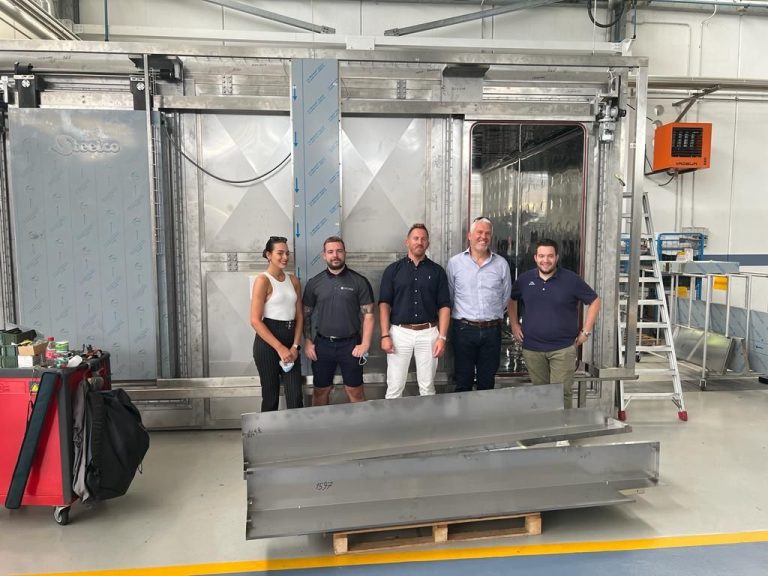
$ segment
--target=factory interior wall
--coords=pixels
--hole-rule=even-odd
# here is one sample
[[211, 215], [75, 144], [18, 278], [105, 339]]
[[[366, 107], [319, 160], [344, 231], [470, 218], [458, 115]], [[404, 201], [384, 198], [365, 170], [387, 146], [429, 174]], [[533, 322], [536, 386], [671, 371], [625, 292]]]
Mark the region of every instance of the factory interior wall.
[[[762, 121], [768, 111], [768, 94], [756, 91], [745, 96], [715, 95], [693, 105], [683, 121], [713, 122], [712, 168], [672, 178], [663, 173], [645, 178], [644, 189], [649, 193], [656, 232], [674, 232], [690, 226], [707, 228], [709, 235], [705, 253], [712, 258], [750, 256], [742, 263], [751, 265], [750, 270], [768, 271], [768, 256], [761, 228], [761, 211], [754, 209], [764, 204], [762, 183], [768, 179], [768, 164], [763, 162]], [[768, 34], [768, 18], [749, 11], [737, 14], [642, 9], [628, 22], [626, 36], [633, 37], [629, 54], [649, 57], [649, 76], [658, 77], [768, 80], [768, 60], [764, 56], [764, 39]], [[152, 27], [174, 30], [204, 39], [206, 29], [274, 33], [300, 32], [295, 28], [200, 1], [180, 0], [134, 0], [109, 2], [109, 24], [113, 41], [174, 42], [168, 35], [146, 36]], [[479, 5], [460, 3], [405, 3], [339, 0], [317, 1], [276, 0], [260, 2], [258, 7], [287, 16], [335, 28], [337, 35], [360, 36], [383, 36], [386, 30], [460, 15], [479, 10]], [[521, 42], [541, 41], [583, 43], [608, 41], [608, 32], [592, 25], [584, 5], [553, 6], [519, 11], [418, 33], [410, 38], [444, 39], [444, 45], [454, 49], [462, 47], [462, 39], [488, 39]], [[646, 155], [652, 159], [654, 119], [665, 123], [675, 120], [682, 107], [672, 105], [691, 93], [683, 90], [677, 93], [649, 93], [648, 110], [649, 124]], [[80, 1], [81, 24], [91, 25], [91, 33], [80, 35], [85, 40], [103, 40], [93, 29], [104, 23], [104, 2], [100, 0]], [[21, 39], [20, 33], [0, 22], [0, 38]], [[597, 20], [608, 21], [609, 15], [598, 9]]]

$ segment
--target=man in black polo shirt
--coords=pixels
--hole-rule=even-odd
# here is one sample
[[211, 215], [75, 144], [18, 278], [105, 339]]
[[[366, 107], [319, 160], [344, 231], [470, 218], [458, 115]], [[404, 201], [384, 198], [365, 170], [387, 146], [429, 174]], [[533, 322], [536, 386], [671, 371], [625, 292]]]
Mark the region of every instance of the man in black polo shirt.
[[[373, 292], [370, 284], [366, 278], [345, 266], [345, 245], [340, 237], [330, 237], [324, 241], [323, 254], [327, 269], [310, 279], [305, 288], [302, 300], [304, 307], [305, 354], [312, 361], [313, 379], [313, 406], [328, 405], [330, 392], [337, 366], [340, 367], [347, 395], [351, 403], [365, 401], [363, 390], [363, 367], [370, 345], [374, 327], [373, 302]], [[315, 337], [313, 342], [312, 322], [315, 309]]]
[[[531, 380], [535, 384], [560, 383], [564, 384], [564, 401], [566, 409], [572, 407], [572, 389], [577, 358], [577, 349], [590, 337], [600, 309], [600, 300], [594, 290], [575, 273], [557, 266], [559, 257], [557, 242], [546, 239], [537, 243], [534, 259], [537, 267], [521, 274], [513, 285], [511, 299], [510, 322], [515, 339], [523, 343], [523, 353]], [[579, 329], [580, 304], [588, 306], [582, 329]], [[522, 326], [518, 319], [518, 300], [523, 302]]]
[[381, 348], [387, 355], [387, 399], [402, 397], [411, 357], [415, 355], [417, 379], [421, 396], [435, 394], [434, 381], [438, 360], [444, 353], [450, 319], [450, 296], [446, 273], [442, 267], [425, 256], [429, 244], [429, 235], [425, 224], [414, 224], [409, 230], [405, 242], [408, 252], [406, 257], [393, 263], [386, 268], [381, 281], [379, 304], [381, 331]]

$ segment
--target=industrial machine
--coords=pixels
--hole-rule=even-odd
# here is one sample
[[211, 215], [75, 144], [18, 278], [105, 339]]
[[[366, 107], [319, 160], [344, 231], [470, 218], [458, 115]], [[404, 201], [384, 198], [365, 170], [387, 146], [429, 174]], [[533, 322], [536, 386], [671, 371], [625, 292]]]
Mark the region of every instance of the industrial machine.
[[684, 172], [710, 167], [712, 123], [673, 122], [656, 127], [654, 137], [653, 172], [672, 170], [679, 172]]
[[[304, 281], [322, 267], [317, 242], [340, 231], [347, 243], [349, 265], [369, 278], [376, 292], [385, 266], [404, 253], [403, 240], [410, 223], [426, 222], [431, 236], [430, 258], [442, 264], [464, 248], [470, 220], [483, 213], [495, 222], [495, 250], [507, 258], [515, 273], [530, 265], [530, 245], [545, 234], [564, 245], [564, 265], [580, 272], [605, 302], [594, 335], [582, 352], [590, 380], [585, 400], [609, 413], [613, 410], [613, 382], [633, 372], [634, 352], [621, 367], [616, 356], [616, 320], [621, 196], [642, 190], [643, 158], [646, 124], [647, 60], [613, 54], [464, 53], [433, 50], [352, 51], [337, 48], [173, 46], [81, 42], [73, 46], [30, 41], [0, 46], [4, 125], [0, 208], [0, 322], [19, 324], [62, 336], [77, 345], [94, 341], [112, 352], [113, 378], [127, 387], [150, 427], [238, 427], [241, 413], [258, 411], [260, 388], [250, 351], [254, 333], [249, 322], [250, 282], [267, 266], [260, 254], [269, 235], [289, 236], [296, 259], [293, 271]], [[385, 354], [375, 349], [366, 368], [367, 396], [384, 396]], [[438, 383], [445, 388], [452, 371], [450, 354], [439, 365]], [[77, 50], [59, 59], [57, 50]]]

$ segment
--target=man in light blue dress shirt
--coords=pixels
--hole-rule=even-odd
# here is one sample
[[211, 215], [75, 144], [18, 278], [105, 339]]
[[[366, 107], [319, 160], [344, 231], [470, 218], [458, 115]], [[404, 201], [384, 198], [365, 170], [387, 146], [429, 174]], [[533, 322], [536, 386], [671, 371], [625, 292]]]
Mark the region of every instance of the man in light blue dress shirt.
[[511, 277], [509, 266], [505, 259], [490, 250], [493, 231], [492, 222], [484, 217], [478, 217], [472, 223], [468, 234], [469, 248], [451, 258], [446, 269], [451, 297], [453, 302], [451, 337], [454, 353], [454, 370], [455, 392], [471, 391], [476, 383], [477, 390], [492, 389], [495, 383], [495, 377], [500, 361], [502, 328], [505, 308], [510, 309]]

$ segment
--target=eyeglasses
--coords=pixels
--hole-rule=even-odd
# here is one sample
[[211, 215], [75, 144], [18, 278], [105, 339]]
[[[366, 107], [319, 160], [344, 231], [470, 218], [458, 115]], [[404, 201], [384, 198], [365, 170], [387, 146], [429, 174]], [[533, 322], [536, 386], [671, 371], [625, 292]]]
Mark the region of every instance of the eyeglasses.
[[278, 236], [270, 236], [269, 240], [274, 243], [287, 243], [287, 239], [286, 237]]
[[486, 217], [481, 215], [473, 219], [472, 222], [473, 223], [480, 221], [491, 221]]

